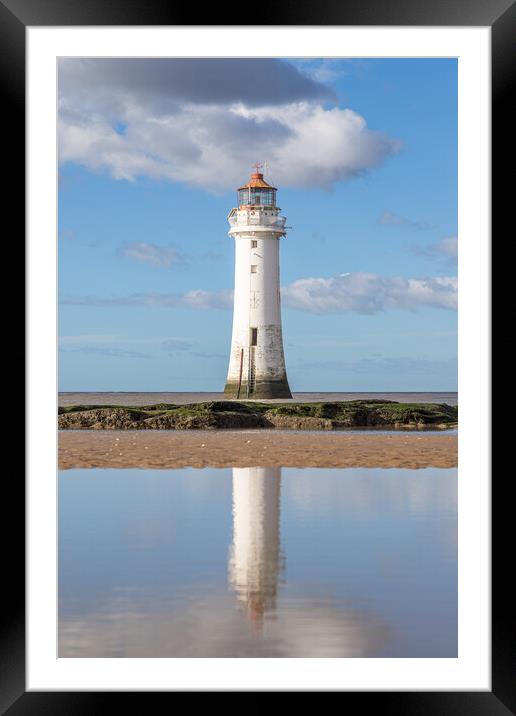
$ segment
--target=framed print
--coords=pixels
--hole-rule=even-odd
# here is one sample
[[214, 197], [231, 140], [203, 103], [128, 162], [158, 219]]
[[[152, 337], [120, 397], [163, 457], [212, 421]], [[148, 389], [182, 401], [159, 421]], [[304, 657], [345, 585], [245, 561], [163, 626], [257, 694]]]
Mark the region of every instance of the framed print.
[[[108, 711], [124, 693], [279, 691], [331, 691], [389, 713], [505, 714], [514, 711], [506, 612], [504, 484], [490, 485], [490, 382], [491, 138], [495, 176], [511, 136], [506, 108], [516, 14], [511, 2], [385, 5], [273, 7], [265, 24], [239, 15], [239, 23], [190, 24], [189, 15], [151, 3], [47, 3], [1, 1], [2, 78], [13, 162], [20, 169], [20, 147], [26, 147], [26, 177], [14, 171], [12, 201], [26, 204], [28, 338], [27, 473], [25, 503], [21, 484], [10, 484], [20, 526], [24, 509], [27, 529], [8, 542], [19, 547], [2, 644], [5, 712], [90, 713]], [[502, 202], [505, 187], [492, 196], [498, 222], [511, 202]]]

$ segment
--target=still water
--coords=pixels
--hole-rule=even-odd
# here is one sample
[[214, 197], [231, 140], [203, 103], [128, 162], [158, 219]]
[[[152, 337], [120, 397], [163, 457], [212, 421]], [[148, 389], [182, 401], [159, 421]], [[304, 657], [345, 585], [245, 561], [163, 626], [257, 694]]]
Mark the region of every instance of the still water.
[[59, 657], [455, 657], [457, 653], [457, 469], [305, 469], [261, 468], [155, 470], [129, 469], [62, 470], [59, 481]]

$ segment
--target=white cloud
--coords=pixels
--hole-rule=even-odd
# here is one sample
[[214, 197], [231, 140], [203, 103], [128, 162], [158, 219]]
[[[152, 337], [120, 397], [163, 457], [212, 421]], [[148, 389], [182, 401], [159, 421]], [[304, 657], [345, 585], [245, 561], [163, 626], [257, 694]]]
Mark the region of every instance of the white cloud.
[[418, 230], [426, 230], [436, 228], [430, 224], [409, 219], [409, 218], [399, 215], [389, 211], [384, 211], [379, 218], [379, 223], [383, 226], [392, 228], [407, 227]]
[[286, 104], [301, 100], [332, 101], [336, 99], [333, 90], [297, 69], [292, 63], [278, 59], [268, 58], [200, 58], [61, 58], [59, 62], [59, 90], [62, 95], [72, 96], [84, 104], [98, 109], [99, 97], [104, 107], [129, 106], [135, 97], [154, 113], [172, 112], [179, 103], [218, 105], [228, 105], [241, 100], [249, 106], [260, 106]]
[[[230, 81], [233, 72], [241, 73], [240, 60], [225, 64], [222, 75], [211, 81], [212, 71], [201, 73], [190, 89], [172, 59], [158, 65], [133, 63], [133, 75], [124, 70], [124, 65], [80, 60], [61, 62], [60, 81], [59, 157], [61, 162], [77, 162], [94, 171], [106, 171], [115, 179], [133, 180], [140, 176], [181, 182], [217, 191], [235, 188], [246, 176], [242, 174], [258, 159], [266, 159], [272, 178], [282, 186], [330, 187], [336, 182], [356, 176], [381, 164], [400, 148], [400, 143], [383, 134], [369, 129], [364, 118], [352, 110], [328, 105], [332, 98], [331, 90], [307, 77], [287, 62], [254, 64], [253, 81], [234, 87]], [[260, 72], [266, 82], [267, 92], [260, 91], [255, 72]], [[187, 63], [182, 71], [189, 75], [193, 70]]]
[[444, 238], [439, 241], [436, 246], [436, 250], [437, 252], [449, 257], [456, 258], [458, 255], [458, 236], [452, 236], [450, 237]]
[[[336, 276], [324, 278], [305, 278], [295, 281], [281, 290], [283, 306], [317, 314], [351, 311], [362, 314], [372, 314], [391, 309], [414, 310], [425, 307], [457, 310], [457, 277], [451, 276], [420, 278], [385, 277], [370, 273], [344, 273]], [[65, 298], [62, 302], [69, 305], [89, 305], [103, 307], [130, 306], [143, 306], [169, 308], [215, 309], [231, 309], [233, 305], [233, 292], [227, 288], [216, 291], [192, 290], [182, 294], [139, 293], [123, 297], [107, 298], [91, 297]]]
[[181, 296], [181, 304], [186, 307], [202, 309], [211, 308], [224, 309], [233, 308], [233, 291], [228, 289], [222, 289], [216, 292], [212, 292], [201, 290], [191, 290]]
[[300, 68], [310, 77], [317, 82], [326, 83], [330, 83], [335, 81], [349, 72], [348, 61], [338, 59], [325, 58], [321, 59], [314, 59], [298, 61]]
[[285, 306], [318, 314], [351, 311], [362, 314], [373, 314], [390, 309], [415, 310], [422, 307], [430, 307], [457, 310], [457, 278], [452, 276], [420, 278], [385, 277], [370, 273], [348, 273], [326, 278], [306, 278], [297, 280], [282, 290], [282, 298]]
[[126, 296], [105, 298], [92, 296], [62, 298], [61, 303], [67, 305], [106, 307], [145, 306], [150, 307], [207, 309], [211, 308], [224, 309], [229, 309], [233, 307], [233, 291], [226, 289], [221, 289], [217, 291], [192, 290], [183, 294], [150, 292], [146, 293], [137, 293]]
[[432, 258], [443, 259], [447, 259], [452, 262], [456, 260], [458, 256], [458, 236], [451, 236], [443, 238], [436, 243], [431, 244], [424, 246], [418, 246], [414, 247], [415, 253], [422, 256], [426, 256]]
[[269, 162], [274, 171], [274, 180], [283, 185], [308, 187], [315, 186], [329, 188], [336, 182], [356, 176], [383, 163], [386, 158], [400, 149], [401, 144], [383, 134], [369, 130], [363, 117], [350, 109], [332, 108], [328, 109], [321, 106], [307, 103], [300, 103], [293, 105], [252, 109], [238, 107], [233, 110], [244, 117], [258, 121], [275, 121], [294, 130], [273, 149]]
[[149, 263], [156, 266], [168, 268], [173, 264], [181, 263], [185, 260], [177, 251], [176, 249], [170, 246], [160, 246], [144, 242], [124, 242], [118, 249], [119, 255], [144, 263]]

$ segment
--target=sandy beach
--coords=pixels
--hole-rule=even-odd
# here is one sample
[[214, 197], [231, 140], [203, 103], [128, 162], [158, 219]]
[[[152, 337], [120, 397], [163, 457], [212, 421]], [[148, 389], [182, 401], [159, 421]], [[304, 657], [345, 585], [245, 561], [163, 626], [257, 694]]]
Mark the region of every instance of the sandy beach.
[[414, 432], [311, 432], [255, 430], [193, 431], [59, 431], [59, 469], [80, 468], [152, 468], [281, 466], [290, 467], [395, 467], [412, 468], [441, 467], [448, 468], [457, 466], [457, 435]]

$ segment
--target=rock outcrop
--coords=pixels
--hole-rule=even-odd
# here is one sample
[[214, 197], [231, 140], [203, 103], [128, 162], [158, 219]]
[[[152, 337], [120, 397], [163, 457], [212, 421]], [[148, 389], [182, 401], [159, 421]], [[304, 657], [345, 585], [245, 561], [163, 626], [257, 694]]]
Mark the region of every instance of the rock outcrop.
[[358, 400], [353, 401], [318, 403], [278, 404], [220, 401], [184, 405], [162, 404], [142, 407], [98, 406], [73, 406], [59, 408], [58, 425], [59, 429], [155, 429], [168, 430], [269, 428], [303, 430], [329, 430], [351, 428], [448, 428], [457, 426], [458, 416], [458, 407], [445, 404], [412, 404], [383, 400]]

